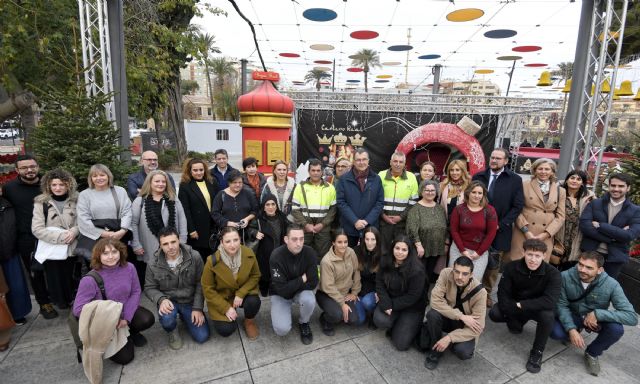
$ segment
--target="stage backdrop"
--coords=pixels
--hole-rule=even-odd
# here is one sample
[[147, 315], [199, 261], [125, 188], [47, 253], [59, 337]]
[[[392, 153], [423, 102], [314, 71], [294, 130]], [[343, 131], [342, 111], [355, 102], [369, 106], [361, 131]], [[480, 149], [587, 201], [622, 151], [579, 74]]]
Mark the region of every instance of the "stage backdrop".
[[[439, 122], [455, 124], [461, 120], [464, 115], [460, 114], [406, 113], [351, 111], [306, 110], [298, 110], [297, 133], [298, 140], [297, 157], [298, 163], [303, 163], [310, 158], [319, 158], [326, 164], [332, 164], [336, 157], [348, 157], [352, 159], [355, 148], [362, 146], [370, 153], [370, 165], [376, 172], [388, 168], [391, 155], [403, 137], [416, 128], [426, 124]], [[466, 115], [481, 127], [474, 137], [480, 142], [487, 161], [494, 146], [498, 115]], [[436, 144], [430, 143], [415, 149], [416, 155], [423, 151], [430, 151], [435, 155], [438, 149]], [[446, 154], [446, 161], [464, 157], [454, 148], [450, 156]], [[414, 160], [409, 165], [410, 170], [418, 170]], [[412, 159], [422, 159], [419, 155]]]

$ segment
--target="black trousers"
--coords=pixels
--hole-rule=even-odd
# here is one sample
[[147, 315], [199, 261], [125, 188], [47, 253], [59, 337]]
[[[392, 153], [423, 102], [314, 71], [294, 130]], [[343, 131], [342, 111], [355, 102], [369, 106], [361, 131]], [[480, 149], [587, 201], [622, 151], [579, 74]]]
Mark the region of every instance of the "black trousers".
[[[151, 327], [155, 323], [155, 319], [153, 313], [143, 307], [138, 307], [129, 325], [130, 331], [132, 333], [139, 333]], [[124, 347], [122, 348], [115, 354], [108, 359], [118, 364], [126, 365], [134, 359], [134, 345], [130, 335]]]
[[212, 254], [215, 253], [208, 247], [196, 247], [192, 246], [192, 248], [196, 250], [200, 255], [203, 261], [203, 263], [206, 263], [207, 258]]
[[378, 328], [391, 330], [391, 340], [396, 349], [402, 351], [407, 351], [420, 331], [424, 313], [420, 311], [413, 311], [409, 310], [401, 311], [392, 311], [392, 315], [387, 315], [378, 305], [374, 312], [373, 319], [374, 323]]
[[[337, 302], [322, 291], [316, 291], [316, 302], [324, 312], [324, 317], [326, 321], [332, 324], [337, 324], [343, 322], [343, 315], [341, 306]], [[357, 310], [355, 306], [355, 302], [347, 302], [351, 310], [349, 314], [348, 324], [354, 324], [358, 323], [359, 319]]]
[[492, 321], [499, 323], [506, 322], [509, 329], [516, 332], [521, 332], [523, 327], [529, 320], [537, 321], [536, 332], [532, 349], [540, 352], [544, 351], [548, 339], [553, 329], [555, 318], [553, 310], [546, 310], [537, 312], [521, 311], [522, 312], [514, 315], [503, 314], [497, 303], [490, 309], [489, 316]]
[[39, 305], [50, 304], [51, 300], [47, 289], [45, 275], [45, 271], [31, 271], [31, 254], [35, 249], [35, 239], [31, 246], [24, 241], [18, 244], [19, 253], [27, 272], [36, 300]]
[[[146, 263], [142, 260], [138, 260], [137, 255], [135, 255], [132, 250], [130, 254], [128, 255], [133, 255], [127, 259], [134, 265], [134, 266], [136, 270], [141, 289], [144, 290], [144, 289], [146, 274], [147, 263]], [[128, 248], [130, 248], [129, 245]]]
[[73, 300], [73, 271], [75, 259], [71, 257], [65, 260], [48, 260], [44, 262], [45, 275], [47, 287], [50, 294], [51, 299], [56, 305], [64, 307], [69, 305]]
[[[244, 299], [241, 308], [245, 309], [244, 310], [244, 315], [245, 319], [253, 319], [257, 314], [261, 306], [261, 301], [258, 295], [247, 295]], [[213, 326], [217, 333], [224, 337], [227, 337], [234, 333], [237, 327], [237, 321], [226, 321], [212, 320]]]
[[[433, 347], [443, 336], [444, 331], [448, 333], [457, 329], [464, 328], [464, 323], [459, 320], [454, 320], [447, 318], [434, 309], [430, 309], [427, 313], [426, 322], [426, 326], [428, 331], [431, 347]], [[475, 338], [464, 342], [454, 343], [451, 344], [451, 350], [459, 359], [464, 360], [472, 358], [475, 350]], [[441, 352], [431, 351], [440, 355], [443, 353]]]

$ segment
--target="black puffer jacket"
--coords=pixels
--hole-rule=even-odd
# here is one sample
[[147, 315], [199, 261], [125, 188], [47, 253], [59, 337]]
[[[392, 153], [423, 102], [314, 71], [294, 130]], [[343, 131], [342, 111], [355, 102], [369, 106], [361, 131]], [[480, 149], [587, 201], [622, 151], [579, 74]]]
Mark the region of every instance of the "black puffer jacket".
[[424, 287], [425, 277], [425, 272], [421, 263], [417, 262], [406, 262], [398, 267], [395, 267], [388, 271], [379, 270], [376, 275], [376, 292], [379, 298], [379, 306], [383, 311], [390, 309], [397, 311], [424, 311], [427, 304], [427, 299]]
[[17, 233], [16, 230], [16, 225], [15, 212], [13, 206], [4, 198], [0, 196], [0, 261], [5, 261], [14, 256]]

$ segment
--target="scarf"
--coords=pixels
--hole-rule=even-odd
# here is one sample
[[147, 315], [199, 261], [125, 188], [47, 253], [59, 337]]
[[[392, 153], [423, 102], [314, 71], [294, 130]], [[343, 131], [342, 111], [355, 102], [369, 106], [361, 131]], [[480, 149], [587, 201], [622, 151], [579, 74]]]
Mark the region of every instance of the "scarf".
[[247, 176], [247, 180], [258, 197], [259, 197], [260, 193], [260, 179], [259, 174], [256, 173], [256, 174], [252, 176], [248, 174], [245, 176]]
[[54, 194], [51, 194], [51, 198], [56, 201], [61, 202], [63, 202], [67, 200], [69, 196], [69, 194], [67, 193], [64, 194], [59, 196]]
[[[146, 222], [149, 229], [153, 235], [157, 237], [158, 232], [165, 226], [175, 228], [176, 223], [175, 206], [175, 201], [169, 199], [165, 193], [159, 203], [154, 200], [150, 193], [145, 199], [144, 204]], [[163, 221], [161, 211], [163, 202], [167, 206], [169, 213], [169, 219], [166, 225]]]
[[368, 167], [363, 171], [361, 172], [354, 168], [353, 170], [355, 178], [360, 188], [361, 192], [364, 192], [365, 185], [367, 177], [369, 173], [369, 167]]
[[543, 195], [545, 195], [549, 193], [550, 183], [549, 181], [544, 182], [540, 181], [538, 181], [540, 189]]
[[221, 243], [218, 247], [218, 251], [220, 252], [221, 259], [226, 266], [230, 269], [233, 275], [234, 279], [236, 279], [239, 270], [241, 265], [241, 249], [238, 250], [238, 254], [234, 257], [229, 256], [226, 252]]

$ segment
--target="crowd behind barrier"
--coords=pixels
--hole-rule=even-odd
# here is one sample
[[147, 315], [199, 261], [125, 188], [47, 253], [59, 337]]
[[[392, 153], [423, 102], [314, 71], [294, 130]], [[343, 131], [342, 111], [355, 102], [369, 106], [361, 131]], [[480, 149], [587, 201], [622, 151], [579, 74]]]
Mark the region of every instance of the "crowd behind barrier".
[[[225, 149], [215, 151], [215, 166], [209, 170], [204, 159], [189, 159], [184, 164], [177, 194], [173, 177], [158, 168], [158, 156], [150, 150], [142, 154], [140, 170], [129, 176], [126, 189], [116, 185], [109, 169], [100, 163], [92, 166], [87, 176], [89, 188], [78, 193], [76, 181], [67, 170], [55, 169], [41, 174], [35, 157], [21, 154], [14, 163], [19, 177], [3, 186], [0, 198], [0, 351], [9, 346], [12, 326], [24, 324], [31, 307], [29, 284], [44, 319], [59, 317], [58, 310], [70, 310], [69, 321], [87, 377], [93, 382], [101, 378], [101, 356], [127, 365], [147, 342], [142, 332], [157, 322], [166, 331], [169, 348], [179, 350], [183, 344], [177, 321], [180, 317], [192, 339], [201, 344], [210, 338], [210, 325], [219, 336], [230, 337], [241, 323], [249, 340], [255, 340], [265, 325], [255, 322], [263, 297], [271, 297], [271, 326], [278, 337], [291, 332], [294, 317], [302, 344], [312, 344], [311, 316], [318, 305], [322, 332], [331, 337], [340, 324], [384, 329], [396, 350], [407, 350], [413, 346], [425, 352], [425, 368], [434, 370], [447, 348], [461, 360], [471, 359], [488, 319], [506, 325], [509, 332], [519, 334], [528, 320], [536, 321], [536, 334], [525, 369], [539, 373], [548, 337], [566, 341], [583, 350], [586, 370], [594, 376], [600, 373], [599, 356], [623, 336], [623, 325], [637, 325], [637, 315], [616, 279], [629, 259], [629, 245], [640, 236], [640, 208], [627, 198], [633, 180], [623, 172], [609, 175], [607, 192], [598, 198], [586, 189], [587, 175], [576, 169], [562, 183], [557, 180], [555, 162], [542, 158], [532, 163], [530, 180], [524, 181], [507, 167], [509, 151], [496, 147], [485, 170], [470, 176], [463, 160], [450, 161], [440, 179], [433, 163], [426, 161], [415, 175], [406, 169], [406, 155], [393, 152], [389, 168], [377, 173], [369, 167], [369, 154], [361, 147], [354, 152], [354, 162], [338, 158], [329, 173], [318, 159], [309, 159], [309, 178], [297, 185], [284, 161], [277, 161], [269, 178], [258, 172], [255, 158], [244, 159], [242, 172], [229, 166]], [[139, 305], [143, 292], [157, 307], [156, 315]], [[598, 332], [598, 336], [588, 346], [580, 332]], [[491, 299], [500, 274], [496, 302]]]

